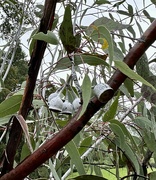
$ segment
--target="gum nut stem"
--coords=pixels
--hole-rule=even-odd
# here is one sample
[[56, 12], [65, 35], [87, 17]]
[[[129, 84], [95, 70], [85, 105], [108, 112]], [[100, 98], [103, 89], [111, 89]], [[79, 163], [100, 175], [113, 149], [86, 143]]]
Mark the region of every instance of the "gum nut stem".
[[55, 112], [61, 112], [63, 107], [63, 102], [60, 97], [61, 96], [56, 95], [58, 96], [52, 98], [49, 103], [49, 109]]
[[62, 112], [60, 113], [70, 115], [73, 113], [73, 105], [67, 100], [65, 100], [65, 102], [63, 104]]
[[74, 110], [76, 113], [81, 105], [81, 103], [80, 98], [76, 98], [73, 102], [73, 104], [72, 102]]

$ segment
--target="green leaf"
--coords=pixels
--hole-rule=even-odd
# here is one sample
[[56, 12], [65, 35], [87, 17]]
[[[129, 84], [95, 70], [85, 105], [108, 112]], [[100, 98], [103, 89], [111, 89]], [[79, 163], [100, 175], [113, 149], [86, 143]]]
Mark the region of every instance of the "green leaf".
[[3, 101], [0, 105], [0, 118], [4, 117], [5, 116], [11, 115], [17, 113], [18, 109], [19, 110], [22, 99], [22, 95], [14, 95], [16, 96], [11, 96], [11, 97]]
[[138, 160], [132, 148], [126, 143], [125, 144], [123, 149], [125, 153], [126, 154], [133, 165], [134, 166], [137, 173], [140, 174], [141, 170], [141, 168]]
[[82, 161], [80, 157], [79, 151], [78, 150], [74, 142], [72, 141], [70, 141], [65, 147], [65, 148], [67, 151], [72, 161], [75, 165], [79, 174], [82, 175], [86, 174], [85, 171]]
[[103, 40], [101, 39], [106, 39], [108, 43], [109, 59], [111, 63], [113, 60], [114, 51], [112, 38], [109, 31], [105, 26], [101, 25], [101, 26], [96, 27], [94, 31], [92, 32], [91, 36], [94, 41], [99, 42], [102, 44], [103, 44]]
[[53, 23], [51, 31], [52, 29], [53, 31], [56, 27], [58, 22], [59, 17], [56, 13], [55, 15]]
[[[139, 164], [139, 162], [135, 154], [130, 146], [124, 141], [122, 141], [122, 143], [120, 138], [118, 142], [118, 139], [116, 138], [115, 142], [118, 147], [122, 149], [123, 152], [124, 150], [124, 153], [128, 158], [131, 163], [132, 163], [135, 168], [136, 171], [139, 175], [141, 172], [141, 168]], [[123, 132], [121, 133], [120, 131], [120, 136], [121, 136]], [[119, 134], [119, 133], [117, 130], [118, 134]]]
[[133, 120], [137, 125], [143, 129], [145, 129], [149, 131], [150, 131], [150, 128], [152, 128], [152, 123], [148, 118], [144, 117], [138, 117]]
[[[156, 103], [156, 97], [155, 99], [156, 95], [156, 91], [151, 88], [151, 87], [144, 85], [141, 87], [141, 93], [144, 98], [148, 101], [154, 104]], [[156, 76], [154, 75], [150, 76], [149, 75], [146, 79], [146, 81], [152, 85], [156, 88]]]
[[127, 78], [124, 82], [124, 84], [131, 96], [134, 97], [134, 93], [133, 82], [131, 79]]
[[45, 105], [44, 101], [42, 100], [40, 100], [34, 99], [32, 103], [34, 108], [37, 109]]
[[8, 123], [8, 122], [12, 116], [12, 114], [1, 118], [0, 119], [0, 125], [2, 125]]
[[97, 5], [106, 4], [111, 4], [109, 1], [105, 0], [95, 0], [97, 1], [93, 4], [99, 4]]
[[118, 100], [120, 95], [119, 92], [114, 101], [107, 112], [104, 114], [103, 121], [105, 122], [110, 120], [114, 118], [115, 117], [118, 105]]
[[132, 69], [129, 68], [127, 64], [126, 64], [122, 61], [113, 61], [115, 62], [115, 66], [124, 74], [130, 78], [136, 80], [137, 80], [150, 87], [154, 90], [156, 90], [153, 85], [152, 85], [139, 75], [135, 73]]
[[86, 153], [86, 151], [91, 145], [92, 140], [92, 136], [90, 136], [84, 139], [83, 140], [80, 145], [79, 152], [81, 156], [85, 151]]
[[146, 54], [144, 53], [138, 61], [137, 60], [136, 66], [136, 70], [138, 74], [146, 80], [147, 80], [148, 76], [150, 75], [149, 64], [148, 59]]
[[109, 125], [111, 129], [114, 133], [115, 134], [118, 136], [119, 140], [119, 142], [121, 149], [123, 149], [125, 145], [125, 140], [124, 133], [119, 125], [114, 123], [112, 123]]
[[94, 27], [103, 26], [104, 24], [105, 28], [106, 28], [110, 31], [115, 31], [128, 28], [130, 25], [128, 25], [122, 24], [116, 21], [116, 22], [111, 19], [110, 19], [106, 17], [102, 17], [96, 20], [92, 23], [91, 23], [86, 31], [86, 33], [89, 37], [94, 30], [93, 26]]
[[27, 156], [31, 154], [31, 153], [30, 149], [29, 149], [27, 144], [25, 142], [23, 146], [22, 145], [22, 150], [20, 156], [20, 161], [23, 161]]
[[68, 54], [73, 52], [74, 50], [75, 52], [76, 44], [76, 39], [73, 33], [73, 29], [72, 20], [71, 14], [70, 5], [67, 5], [67, 7], [65, 9], [64, 17], [62, 22], [60, 28], [59, 32], [60, 38], [64, 47]]
[[70, 121], [66, 120], [63, 120], [63, 122], [61, 118], [61, 120], [57, 119], [59, 120], [56, 120], [56, 122], [59, 126], [64, 127], [66, 125], [68, 125], [66, 124]]
[[156, 4], [156, 0], [151, 0], [151, 1], [155, 6]]
[[98, 166], [94, 166], [94, 169], [95, 175], [102, 177], [103, 175], [101, 171], [101, 168]]
[[49, 163], [50, 169], [55, 179], [56, 180], [60, 180], [60, 179], [53, 164], [52, 163], [51, 159], [49, 159]]
[[59, 43], [58, 39], [57, 38], [53, 32], [52, 31], [48, 31], [47, 34], [45, 34], [42, 32], [40, 32], [32, 36], [33, 39], [44, 41], [51, 44], [56, 45]]
[[79, 117], [85, 112], [91, 97], [91, 91], [92, 93], [91, 88], [92, 85], [89, 77], [86, 73], [82, 84], [81, 90], [82, 88], [82, 95], [83, 103], [81, 112], [79, 116]]
[[154, 22], [154, 18], [150, 16], [150, 15], [144, 8], [143, 12], [147, 19], [148, 18], [152, 24], [153, 20]]
[[156, 176], [156, 171], [149, 173], [149, 176], [150, 180], [155, 180]]
[[84, 176], [79, 176], [75, 178], [69, 179], [70, 180], [109, 180], [107, 179], [106, 178], [93, 175], [82, 175]]
[[[105, 59], [108, 57], [105, 55], [101, 56], [94, 54], [96, 55], [92, 54], [83, 54], [79, 55], [75, 55], [74, 57], [74, 61], [76, 67], [77, 66], [81, 64], [86, 63], [89, 65], [93, 66], [102, 65], [109, 66], [105, 61]], [[71, 62], [69, 58], [67, 57], [65, 57], [59, 60], [54, 68], [54, 69], [59, 70], [66, 69], [70, 67], [71, 67]]]
[[129, 139], [134, 146], [136, 150], [138, 150], [139, 153], [139, 149], [133, 137], [127, 129], [124, 124], [120, 122], [117, 120], [111, 120], [110, 123], [113, 123], [119, 126], [122, 130], [126, 138], [127, 137]]
[[129, 16], [129, 13], [126, 11], [120, 10], [116, 11], [120, 14], [124, 15]]
[[113, 7], [117, 7], [117, 8], [127, 0], [123, 0], [119, 2], [118, 2], [113, 5]]
[[148, 148], [151, 152], [156, 152], [156, 143], [155, 142], [156, 140], [154, 135], [153, 132], [145, 131], [146, 130], [143, 131], [142, 129], [143, 133], [142, 131], [143, 137], [143, 139]]

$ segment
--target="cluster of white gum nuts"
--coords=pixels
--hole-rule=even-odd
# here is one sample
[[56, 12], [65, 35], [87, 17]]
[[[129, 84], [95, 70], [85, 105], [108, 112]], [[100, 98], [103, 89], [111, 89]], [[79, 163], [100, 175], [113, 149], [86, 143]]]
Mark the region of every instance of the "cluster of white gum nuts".
[[[61, 90], [57, 90], [57, 91], [49, 95], [48, 100], [49, 109], [55, 112], [63, 114], [70, 115], [78, 111], [78, 110], [81, 105], [81, 100], [80, 98], [75, 96], [75, 98], [72, 103], [70, 101], [69, 103], [67, 92], [64, 102], [61, 98], [61, 94], [63, 90], [63, 87]], [[93, 89], [94, 95], [103, 103], [108, 100], [111, 94], [111, 97], [114, 93], [113, 89], [107, 84], [103, 83], [102, 83], [95, 85]]]

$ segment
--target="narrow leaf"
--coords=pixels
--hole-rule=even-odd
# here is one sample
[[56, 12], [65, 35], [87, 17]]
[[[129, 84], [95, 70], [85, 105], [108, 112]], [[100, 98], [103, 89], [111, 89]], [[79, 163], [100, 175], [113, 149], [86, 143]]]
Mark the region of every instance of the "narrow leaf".
[[131, 79], [127, 78], [124, 82], [124, 84], [131, 96], [134, 97], [134, 93], [133, 82]]
[[138, 61], [137, 60], [136, 66], [136, 70], [138, 74], [146, 80], [147, 80], [148, 76], [150, 75], [149, 64], [147, 55], [144, 53]]
[[149, 176], [150, 180], [155, 180], [156, 176], [156, 171], [149, 173]]
[[86, 153], [86, 151], [91, 145], [92, 140], [92, 136], [90, 136], [84, 139], [83, 140], [80, 145], [79, 152], [81, 156], [85, 151]]
[[55, 179], [56, 180], [60, 180], [60, 179], [55, 169], [53, 164], [52, 163], [51, 159], [49, 159], [49, 165], [52, 173]]
[[10, 115], [0, 118], [0, 125], [2, 125], [8, 123], [8, 122], [12, 115]]
[[111, 120], [110, 123], [113, 123], [119, 126], [122, 130], [125, 136], [126, 137], [127, 137], [138, 151], [139, 153], [139, 149], [136, 143], [133, 138], [133, 137], [127, 129], [124, 124], [120, 122], [117, 120]]
[[91, 94], [91, 84], [92, 86], [90, 79], [88, 75], [86, 74], [83, 81], [82, 85], [81, 89], [82, 87], [82, 95], [83, 103], [81, 112], [79, 116], [80, 117], [85, 111], [87, 107], [90, 100]]
[[60, 28], [59, 32], [60, 38], [64, 47], [68, 54], [73, 52], [75, 49], [76, 43], [76, 39], [73, 33], [73, 29], [72, 20], [71, 14], [70, 5], [67, 5], [67, 7], [65, 9], [64, 17], [62, 22]]
[[118, 105], [118, 100], [120, 95], [119, 92], [114, 101], [107, 112], [105, 114], [103, 118], [104, 123], [105, 122], [110, 120], [114, 118], [115, 117]]
[[109, 55], [110, 65], [113, 60], [114, 51], [113, 47], [113, 43], [112, 38], [109, 31], [105, 26], [101, 25], [102, 26], [97, 26], [97, 27], [93, 32], [91, 35], [92, 39], [96, 41], [101, 43], [102, 45], [103, 43], [103, 39], [106, 39], [108, 43], [108, 47]]
[[29, 133], [27, 124], [22, 115], [17, 115], [15, 116], [18, 121], [20, 124], [25, 135], [28, 145], [29, 148], [31, 153], [33, 153], [33, 149], [31, 143]]
[[122, 61], [113, 61], [115, 62], [115, 66], [124, 74], [130, 78], [136, 80], [137, 80], [150, 87], [154, 90], [156, 90], [153, 85], [152, 85], [139, 75], [135, 73], [132, 69], [129, 68], [127, 64], [126, 64]]
[[11, 96], [11, 97], [3, 101], [0, 105], [0, 118], [6, 116], [11, 115], [17, 113], [17, 112], [19, 109], [22, 99], [22, 95], [14, 95], [16, 96]]
[[121, 142], [122, 141], [118, 142], [117, 138], [116, 141], [115, 141], [117, 146], [121, 148], [122, 150], [122, 152], [123, 150], [126, 156], [127, 156], [129, 160], [133, 165], [137, 173], [140, 174], [141, 170], [141, 166], [140, 168], [139, 162], [135, 154], [132, 149], [125, 141], [121, 143], [125, 143], [124, 144], [120, 144]]
[[[76, 67], [77, 66], [81, 64], [86, 63], [89, 65], [93, 66], [102, 65], [109, 66], [105, 61], [107, 57], [106, 55], [90, 54], [83, 54], [79, 55], [75, 55], [74, 57], [74, 61]], [[65, 57], [59, 60], [54, 68], [55, 70], [59, 70], [66, 69], [70, 67], [71, 67], [71, 62], [68, 57]]]
[[75, 165], [79, 174], [82, 175], [86, 174], [85, 171], [82, 161], [80, 157], [79, 151], [78, 150], [74, 142], [72, 141], [70, 141], [65, 147], [65, 148], [67, 151], [72, 161]]
[[119, 125], [115, 124], [116, 123], [112, 123], [109, 125], [112, 131], [118, 136], [121, 149], [123, 149], [125, 144], [125, 140], [124, 133]]
[[45, 34], [42, 32], [40, 32], [32, 36], [32, 38], [37, 40], [41, 40], [54, 45], [57, 45], [59, 42], [57, 38], [53, 32], [52, 31], [48, 31], [47, 34]]
[[94, 30], [92, 26], [93, 26], [93, 25], [97, 27], [103, 25], [110, 31], [114, 31], [124, 29], [129, 27], [131, 25], [128, 25], [122, 24], [116, 21], [116, 22], [111, 19], [110, 19], [106, 17], [100, 17], [102, 18], [97, 19], [92, 23], [90, 25], [86, 31], [87, 35], [90, 36], [93, 31]]
[[109, 1], [105, 0], [96, 0], [97, 1], [93, 4], [103, 5], [101, 4], [111, 4]]

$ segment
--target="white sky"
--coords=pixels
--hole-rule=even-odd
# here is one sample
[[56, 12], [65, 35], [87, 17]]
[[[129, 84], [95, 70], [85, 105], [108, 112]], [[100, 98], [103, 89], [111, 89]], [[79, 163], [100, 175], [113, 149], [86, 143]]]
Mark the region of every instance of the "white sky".
[[[89, 15], [85, 17], [84, 17], [82, 21], [83, 25], [88, 25], [92, 23], [96, 18], [92, 15], [93, 13], [93, 9], [87, 11], [87, 14], [91, 14]], [[136, 11], [138, 9], [142, 9], [143, 7], [143, 0], [137, 0], [137, 5], [134, 0], [127, 0], [125, 1], [134, 7], [136, 7]], [[24, 43], [28, 48], [27, 39], [29, 39], [31, 32], [27, 32], [22, 38], [22, 41], [26, 42]], [[146, 10], [150, 13], [151, 16], [155, 17], [155, 13], [156, 9], [154, 6], [152, 6]], [[150, 24], [145, 23], [147, 22], [139, 21], [139, 18], [138, 20], [144, 30], [146, 30], [149, 26]], [[44, 1], [42, 0], [36, 0], [36, 3], [40, 3], [44, 4]], [[145, 3], [145, 5], [151, 4], [151, 1], [150, 0], [146, 0]], [[87, 0], [88, 5], [89, 4], [92, 4], [93, 0]], [[137, 33], [137, 29], [136, 27], [136, 32], [138, 36], [139, 39], [140, 36], [138, 31]], [[108, 13], [106, 12], [103, 13], [103, 14], [108, 17]], [[125, 24], [129, 22], [129, 19], [124, 21]], [[59, 15], [61, 14], [62, 16], [62, 12], [60, 9], [59, 11]], [[117, 16], [116, 11], [115, 13], [114, 11], [113, 16]], [[27, 54], [28, 54], [28, 50], [24, 48]], [[58, 7], [60, 4], [61, 3], [58, 3]], [[95, 10], [94, 10], [95, 12], [97, 11]], [[125, 16], [122, 17], [125, 18]], [[149, 10], [150, 8], [150, 12]]]

